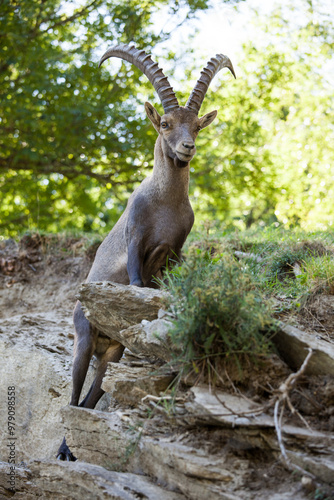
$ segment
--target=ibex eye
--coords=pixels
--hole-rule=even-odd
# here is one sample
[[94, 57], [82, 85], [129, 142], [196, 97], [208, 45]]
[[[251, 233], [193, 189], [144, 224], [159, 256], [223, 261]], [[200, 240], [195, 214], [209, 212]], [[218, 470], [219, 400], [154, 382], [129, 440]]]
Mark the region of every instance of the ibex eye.
[[167, 129], [168, 125], [166, 122], [162, 122], [164, 123], [161, 123], [161, 127], [165, 129], [166, 127]]

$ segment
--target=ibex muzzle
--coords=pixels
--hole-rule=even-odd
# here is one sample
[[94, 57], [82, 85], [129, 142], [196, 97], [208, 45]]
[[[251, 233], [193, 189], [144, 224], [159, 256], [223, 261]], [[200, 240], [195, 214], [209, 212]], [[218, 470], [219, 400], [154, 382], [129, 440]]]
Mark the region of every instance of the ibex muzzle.
[[[162, 117], [151, 104], [145, 103], [146, 113], [158, 133], [154, 154], [154, 164], [152, 176], [145, 179], [130, 197], [125, 211], [98, 249], [93, 265], [87, 278], [87, 282], [98, 281], [111, 281], [128, 285], [155, 287], [154, 278], [161, 278], [168, 259], [175, 260], [180, 258], [182, 247], [193, 225], [194, 215], [189, 200], [189, 163], [196, 153], [195, 140], [200, 130], [208, 126], [217, 115], [217, 111], [212, 111], [199, 119], [198, 114], [208, 88], [215, 74], [224, 67], [228, 67], [235, 77], [233, 67], [228, 57], [219, 54], [210, 60], [202, 72], [185, 106], [181, 108], [167, 78], [159, 67], [146, 52], [127, 45], [120, 45], [110, 48], [101, 59], [100, 64], [110, 57], [118, 57], [134, 64], [148, 77], [158, 94], [165, 112]], [[101, 351], [100, 344], [97, 350], [99, 336], [103, 336], [84, 316], [80, 303], [77, 302], [74, 312], [75, 338], [73, 372], [73, 389], [70, 405], [94, 408], [103, 393], [101, 383], [109, 361], [118, 362], [122, 355], [124, 348], [120, 343], [111, 340], [103, 344], [105, 348]], [[79, 405], [79, 399], [90, 361], [93, 354], [98, 358], [98, 365], [95, 379], [87, 395]], [[62, 460], [75, 460], [64, 440], [56, 456]]]

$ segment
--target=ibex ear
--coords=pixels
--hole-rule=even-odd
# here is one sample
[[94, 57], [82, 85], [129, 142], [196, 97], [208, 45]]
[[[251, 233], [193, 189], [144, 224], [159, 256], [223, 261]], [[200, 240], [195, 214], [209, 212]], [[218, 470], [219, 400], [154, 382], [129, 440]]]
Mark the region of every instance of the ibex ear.
[[148, 102], [145, 102], [145, 110], [148, 117], [152, 123], [154, 127], [159, 134], [160, 131], [160, 125], [161, 117], [154, 107]]
[[214, 119], [216, 118], [217, 114], [217, 110], [207, 113], [207, 114], [200, 118], [200, 126], [202, 130], [204, 128], [211, 124]]

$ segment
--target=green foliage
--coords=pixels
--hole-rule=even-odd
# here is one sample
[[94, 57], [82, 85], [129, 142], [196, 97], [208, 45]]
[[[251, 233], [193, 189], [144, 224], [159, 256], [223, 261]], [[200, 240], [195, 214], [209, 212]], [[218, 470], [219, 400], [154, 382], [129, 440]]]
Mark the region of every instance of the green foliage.
[[217, 367], [222, 360], [232, 356], [238, 360], [245, 356], [253, 356], [267, 353], [270, 345], [269, 337], [272, 326], [269, 308], [264, 304], [262, 295], [255, 287], [250, 275], [231, 255], [223, 254], [212, 258], [209, 252], [198, 249], [191, 249], [182, 265], [167, 272], [167, 287], [171, 295], [169, 305], [176, 317], [171, 336], [172, 341], [183, 348], [182, 361], [185, 369], [193, 368], [197, 370], [208, 362]]
[[[156, 134], [144, 115], [143, 102], [148, 97], [161, 106], [148, 80], [131, 64], [111, 61], [98, 70], [97, 60], [110, 43], [131, 41], [154, 52], [155, 45], [168, 39], [169, 33], [157, 33], [152, 23], [160, 8], [176, 21], [181, 10], [187, 20], [210, 4], [207, 0], [170, 0], [117, 2], [113, 0], [85, 0], [79, 3], [60, 0], [2, 0], [0, 16], [0, 49], [3, 56], [0, 65], [0, 231], [7, 236], [29, 229], [52, 231], [71, 229], [106, 232], [119, 217], [132, 190], [149, 172]], [[210, 86], [201, 114], [218, 107], [218, 118], [211, 127], [202, 132], [198, 139], [198, 152], [191, 166], [191, 198], [199, 224], [206, 218], [223, 222], [228, 227], [242, 228], [273, 223], [325, 229], [333, 224], [334, 179], [331, 169], [334, 160], [333, 96], [332, 89], [324, 68], [328, 67], [333, 54], [333, 25], [319, 4], [305, 1], [305, 10], [299, 24], [288, 20], [297, 16], [293, 8], [278, 11], [262, 25], [258, 16], [253, 17], [266, 42], [264, 46], [253, 41], [246, 44], [237, 62], [237, 81], [223, 71]], [[189, 80], [198, 77], [198, 66], [187, 69], [185, 81], [178, 85], [180, 102], [185, 102], [190, 90]], [[158, 59], [162, 66], [168, 61], [170, 75], [179, 63], [171, 51], [165, 54], [165, 61]], [[203, 64], [202, 60], [193, 54], [194, 65]]]
[[[305, 2], [304, 23], [300, 20], [300, 27], [289, 20], [295, 17], [296, 12], [279, 10], [263, 24], [258, 15], [253, 21], [262, 33], [262, 43], [250, 42], [244, 46], [235, 83], [229, 76], [222, 76], [223, 81], [220, 90], [208, 92], [202, 112], [219, 108], [218, 121], [199, 138], [198, 153], [192, 164], [192, 198], [197, 218], [217, 219], [230, 226], [249, 227], [254, 223], [262, 225], [276, 223], [291, 227], [299, 224], [304, 228], [326, 229], [334, 223], [332, 205], [334, 193], [334, 179], [331, 167], [334, 160], [332, 144], [334, 140], [333, 115], [334, 101], [331, 83], [323, 68], [329, 66], [334, 47], [324, 42], [333, 36], [333, 27], [325, 16], [309, 11]], [[267, 41], [264, 47], [263, 38]]]
[[307, 303], [308, 299], [319, 293], [334, 294], [334, 231], [305, 231], [298, 228], [287, 230], [282, 227], [276, 228], [274, 224], [270, 227], [262, 228], [252, 228], [244, 231], [234, 230], [222, 230], [217, 226], [212, 228], [205, 234], [201, 232], [194, 232], [188, 242], [189, 250], [198, 245], [197, 241], [201, 241], [202, 248], [212, 249], [219, 252], [222, 248], [226, 253], [234, 257], [236, 251], [244, 253], [239, 258], [245, 272], [252, 276], [252, 281], [257, 290], [265, 296], [268, 301], [273, 297], [276, 313], [288, 311], [292, 313], [299, 310], [301, 306]]
[[[116, 2], [112, 0], [84, 0], [79, 7], [77, 2], [65, 2], [61, 0], [5, 0], [1, 3], [0, 24], [0, 49], [3, 56], [0, 66], [0, 174], [1, 208], [0, 231], [7, 235], [15, 234], [23, 228], [56, 231], [73, 228], [97, 231], [111, 225], [120, 216], [129, 195], [137, 182], [146, 176], [145, 170], [152, 158], [155, 135], [143, 115], [142, 82], [146, 79], [137, 69], [128, 64], [114, 64], [111, 77], [107, 65], [98, 70], [97, 61], [109, 44], [119, 42], [128, 43], [134, 40], [139, 47], [152, 47], [167, 36], [163, 33], [156, 35], [152, 26], [151, 16], [163, 5], [177, 8], [179, 2], [173, 0]], [[182, 0], [182, 8], [187, 10], [190, 18], [198, 8], [206, 8], [206, 1]]]

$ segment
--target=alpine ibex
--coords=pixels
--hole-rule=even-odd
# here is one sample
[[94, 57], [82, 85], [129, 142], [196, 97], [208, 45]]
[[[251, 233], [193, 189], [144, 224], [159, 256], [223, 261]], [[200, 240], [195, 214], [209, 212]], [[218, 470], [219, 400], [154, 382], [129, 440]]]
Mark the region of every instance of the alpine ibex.
[[[227, 67], [235, 77], [233, 66], [226, 56], [219, 54], [207, 63], [188, 100], [185, 107], [181, 107], [167, 78], [159, 67], [146, 52], [127, 45], [116, 45], [108, 50], [101, 58], [100, 65], [109, 57], [117, 57], [136, 65], [148, 78], [157, 92], [165, 112], [161, 117], [158, 112], [150, 103], [146, 102], [145, 109], [148, 117], [159, 135], [155, 145], [153, 174], [142, 182], [130, 197], [126, 209], [116, 224], [98, 249], [93, 265], [87, 278], [87, 282], [98, 281], [110, 281], [138, 286], [153, 287], [152, 277], [161, 277], [168, 258], [177, 259], [194, 222], [194, 214], [188, 197], [189, 183], [189, 163], [196, 153], [195, 140], [200, 130], [208, 126], [217, 115], [217, 111], [212, 111], [199, 119], [198, 114], [208, 88], [213, 78], [222, 68]], [[99, 332], [86, 320], [79, 301], [74, 309], [75, 340], [73, 374], [73, 390], [70, 405], [94, 408], [104, 392], [101, 388], [101, 383], [109, 361], [118, 362], [125, 348], [119, 343], [113, 340], [101, 355], [99, 348], [96, 377], [87, 395], [79, 405], [79, 399], [90, 361], [96, 349]], [[64, 460], [75, 460], [64, 440], [58, 452], [58, 458]]]

